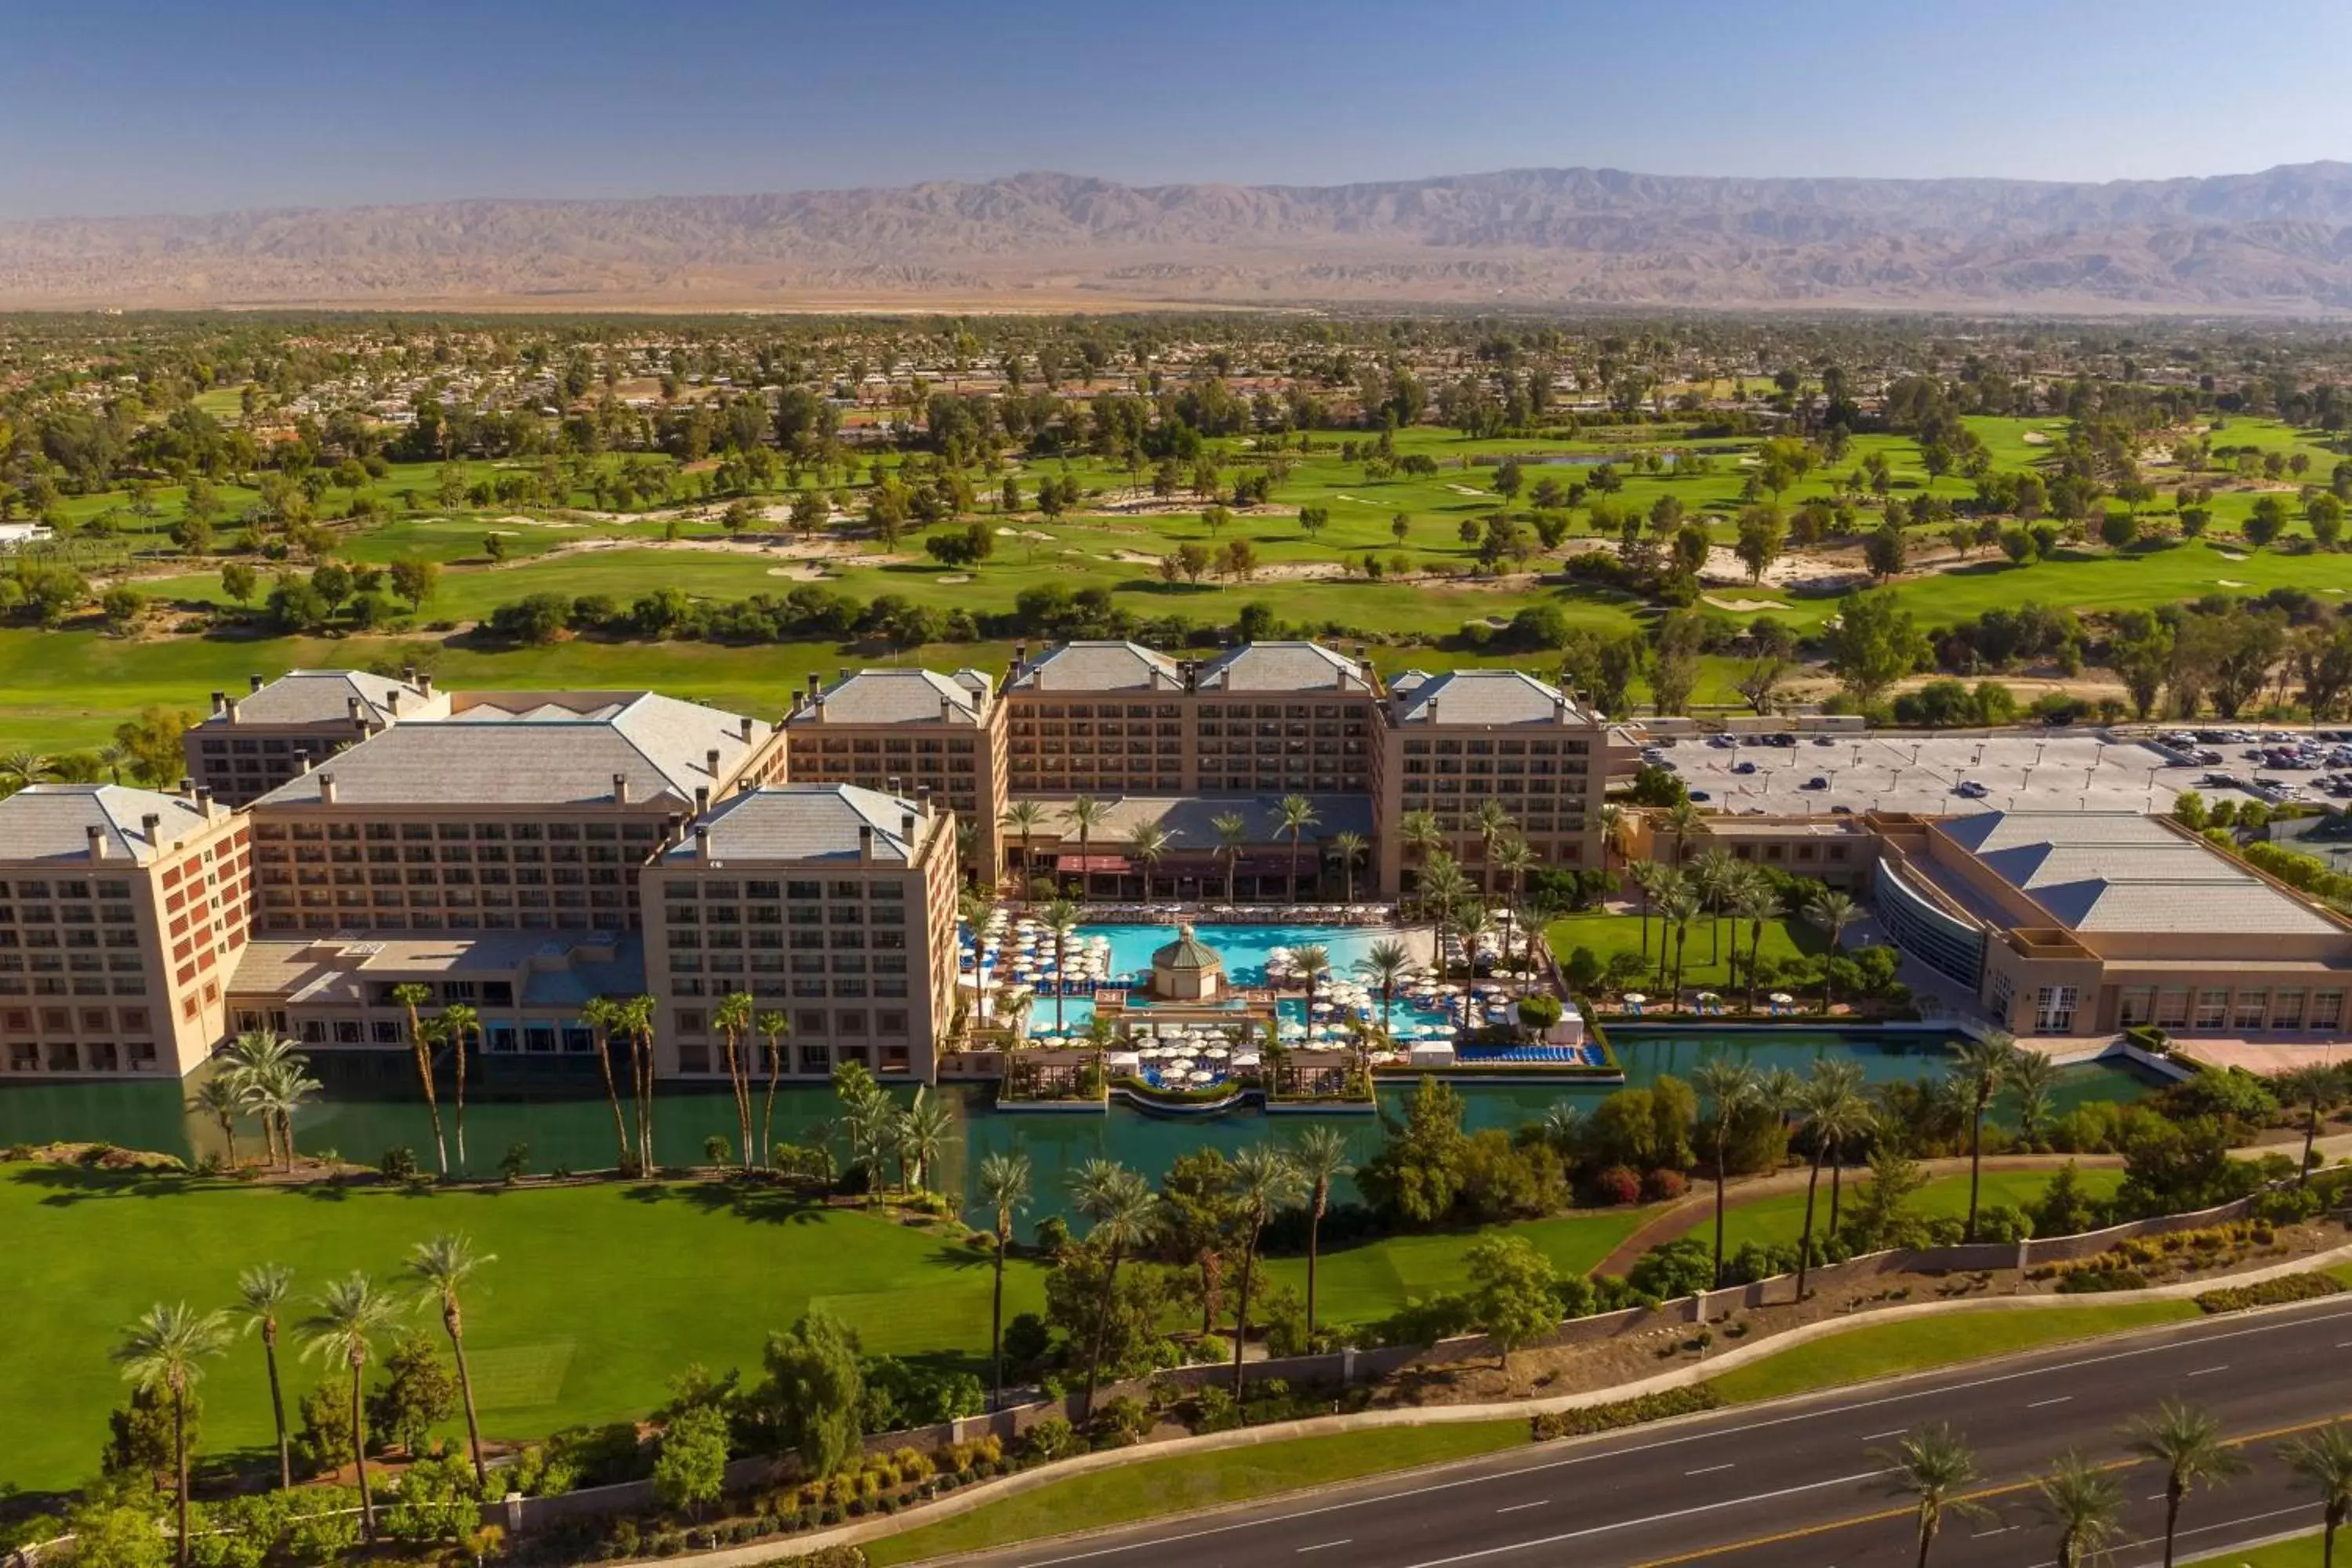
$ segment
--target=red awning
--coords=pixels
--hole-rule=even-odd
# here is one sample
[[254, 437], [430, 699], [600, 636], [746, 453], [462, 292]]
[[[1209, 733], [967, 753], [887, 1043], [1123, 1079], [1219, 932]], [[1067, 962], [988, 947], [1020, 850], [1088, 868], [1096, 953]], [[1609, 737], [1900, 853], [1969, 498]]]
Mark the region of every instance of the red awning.
[[1065, 854], [1057, 857], [1056, 867], [1059, 871], [1095, 874], [1120, 874], [1131, 869], [1129, 861], [1122, 857], [1097, 855], [1080, 856]]

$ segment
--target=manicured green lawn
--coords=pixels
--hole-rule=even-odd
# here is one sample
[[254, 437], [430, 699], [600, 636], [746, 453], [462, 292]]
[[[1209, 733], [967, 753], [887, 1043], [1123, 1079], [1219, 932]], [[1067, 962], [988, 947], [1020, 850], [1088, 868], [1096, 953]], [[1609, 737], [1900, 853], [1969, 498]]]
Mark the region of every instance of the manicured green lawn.
[[2187, 1563], [2185, 1568], [2318, 1568], [2323, 1560], [2321, 1534], [2315, 1531], [2250, 1550], [2231, 1551], [2195, 1559]]
[[[948, 1356], [977, 1370], [987, 1342], [991, 1274], [987, 1254], [861, 1212], [806, 1206], [774, 1194], [738, 1197], [719, 1186], [583, 1187], [411, 1194], [371, 1189], [277, 1191], [197, 1181], [132, 1182], [32, 1166], [0, 1167], [0, 1237], [17, 1278], [39, 1283], [0, 1344], [0, 1482], [37, 1489], [73, 1485], [95, 1472], [108, 1410], [124, 1396], [109, 1353], [122, 1325], [156, 1300], [226, 1307], [241, 1268], [269, 1260], [293, 1266], [303, 1303], [331, 1279], [359, 1268], [391, 1282], [414, 1243], [441, 1231], [463, 1232], [496, 1258], [466, 1303], [469, 1349], [487, 1432], [500, 1438], [530, 1438], [573, 1423], [634, 1418], [661, 1402], [667, 1380], [692, 1362], [755, 1377], [766, 1333], [824, 1304], [857, 1328], [869, 1352]], [[258, 1342], [246, 1339], [207, 1370], [203, 1442], [213, 1452], [266, 1446], [271, 1430]], [[1017, 1261], [1008, 1275], [1007, 1314], [1041, 1306], [1043, 1269]], [[292, 1360], [289, 1405], [320, 1376], [315, 1364]], [[435, 1320], [420, 1313], [416, 1328], [438, 1332]]]
[[[1395, 1237], [1325, 1253], [1319, 1261], [1318, 1315], [1325, 1321], [1360, 1323], [1381, 1320], [1406, 1307], [1467, 1286], [1466, 1254], [1476, 1235], [1445, 1234]], [[1569, 1215], [1504, 1227], [1532, 1241], [1564, 1275], [1588, 1273], [1649, 1216], [1649, 1209], [1630, 1208]], [[1269, 1274], [1304, 1295], [1306, 1268], [1304, 1258], [1270, 1259]]]
[[2193, 1303], [2186, 1300], [1951, 1314], [1866, 1326], [1797, 1346], [1733, 1370], [1711, 1381], [1727, 1400], [1738, 1403], [1762, 1401], [1880, 1377], [1931, 1369], [1959, 1362], [2022, 1352], [2068, 1341], [2195, 1319], [2200, 1314]]
[[[1775, 1194], [1726, 1209], [1726, 1250], [1734, 1250], [1750, 1241], [1793, 1247], [1802, 1234], [1805, 1193], [1800, 1192]], [[2039, 1171], [1987, 1171], [1982, 1175], [1980, 1203], [1986, 1208], [2002, 1205], [2022, 1209], [2037, 1200], [2057, 1173]], [[1912, 1211], [1925, 1216], [1964, 1217], [1967, 1211], [1969, 1181], [1963, 1174], [1930, 1180], [1912, 1199]], [[2122, 1172], [2114, 1168], [2078, 1171], [2080, 1186], [2093, 1197], [2108, 1197], [2120, 1184]], [[1816, 1204], [1816, 1228], [1827, 1226], [1830, 1183], [1825, 1172]], [[1711, 1241], [1711, 1219], [1691, 1233]], [[1854, 1195], [1854, 1173], [1849, 1172], [1845, 1196], [1849, 1204]]]
[[[1604, 966], [1615, 952], [1643, 952], [1643, 921], [1638, 913], [1588, 912], [1570, 915], [1553, 922], [1545, 932], [1553, 951], [1564, 963], [1578, 946], [1588, 947]], [[1736, 922], [1741, 952], [1745, 953], [1749, 938], [1746, 923], [1721, 921], [1719, 941], [1712, 941], [1706, 921], [1691, 925], [1684, 963], [1685, 982], [1689, 988], [1712, 987], [1730, 993], [1735, 987], [1728, 963]], [[1779, 962], [1822, 950], [1820, 931], [1801, 921], [1784, 918], [1764, 924], [1761, 947], [1764, 957]], [[1660, 951], [1662, 921], [1648, 921], [1648, 952], [1654, 967]]]
[[1222, 1506], [1382, 1472], [1467, 1458], [1528, 1443], [1527, 1422], [1509, 1420], [1390, 1429], [1284, 1441], [1143, 1462], [1068, 1479], [866, 1545], [866, 1560], [877, 1568], [1000, 1547], [1048, 1536], [1104, 1528]]

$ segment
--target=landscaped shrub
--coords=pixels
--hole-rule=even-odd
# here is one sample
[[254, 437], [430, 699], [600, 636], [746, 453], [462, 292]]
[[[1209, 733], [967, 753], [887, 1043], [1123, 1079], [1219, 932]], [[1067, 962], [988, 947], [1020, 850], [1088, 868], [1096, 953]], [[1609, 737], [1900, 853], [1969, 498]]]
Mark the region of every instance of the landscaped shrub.
[[2150, 1283], [2148, 1277], [2137, 1268], [2115, 1264], [2104, 1265], [2070, 1271], [2060, 1278], [2057, 1287], [2058, 1292], [2070, 1294], [2096, 1293], [2147, 1289]]
[[1021, 1439], [1024, 1455], [1032, 1459], [1049, 1462], [1070, 1457], [1085, 1450], [1086, 1446], [1066, 1419], [1053, 1415], [1042, 1420], [1028, 1429]]
[[1531, 1418], [1531, 1436], [1538, 1441], [1604, 1432], [1646, 1422], [1715, 1410], [1724, 1404], [1721, 1396], [1711, 1384], [1702, 1384], [1642, 1395], [1635, 1398], [1538, 1415]]
[[1685, 1173], [1669, 1168], [1657, 1168], [1647, 1173], [1642, 1180], [1642, 1195], [1649, 1201], [1671, 1201], [1685, 1196], [1690, 1187]]
[[2220, 1288], [2195, 1297], [2197, 1306], [2208, 1314], [2242, 1310], [2251, 1308], [2311, 1300], [2344, 1292], [2345, 1285], [2330, 1274], [2320, 1270], [2282, 1276], [2247, 1286]]
[[1628, 1205], [1640, 1201], [1643, 1190], [1642, 1177], [1631, 1166], [1612, 1165], [1601, 1170], [1593, 1179], [1594, 1200], [1602, 1205]]
[[1097, 1447], [1118, 1447], [1134, 1446], [1149, 1435], [1152, 1422], [1151, 1415], [1142, 1402], [1133, 1397], [1122, 1395], [1107, 1402], [1096, 1412], [1090, 1424], [1090, 1433]]
[[1627, 1283], [1634, 1289], [1662, 1300], [1692, 1295], [1715, 1287], [1713, 1256], [1708, 1244], [1696, 1237], [1684, 1237], [1654, 1247], [1638, 1258], [1627, 1274]]

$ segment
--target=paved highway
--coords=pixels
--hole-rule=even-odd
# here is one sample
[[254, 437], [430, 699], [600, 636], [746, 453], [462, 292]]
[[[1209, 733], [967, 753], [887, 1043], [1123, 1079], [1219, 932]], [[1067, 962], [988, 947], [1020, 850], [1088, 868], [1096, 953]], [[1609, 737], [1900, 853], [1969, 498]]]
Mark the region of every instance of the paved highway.
[[[2183, 1516], [2183, 1558], [2318, 1524], [2319, 1507], [2294, 1489], [2273, 1454], [2280, 1436], [2352, 1411], [2352, 1302], [2338, 1298], [2280, 1312], [2215, 1320], [1570, 1443], [1549, 1445], [1248, 1509], [988, 1553], [964, 1561], [1006, 1568], [1439, 1568], [1574, 1564], [1580, 1568], [1655, 1568], [1699, 1561], [1736, 1568], [1872, 1568], [1912, 1563], [1914, 1519], [1906, 1498], [1891, 1492], [1878, 1451], [1916, 1425], [1945, 1420], [1967, 1435], [1987, 1481], [1986, 1518], [1953, 1517], [1936, 1548], [1937, 1568], [2038, 1568], [2053, 1561], [2055, 1535], [2040, 1512], [2031, 1478], [2070, 1447], [2096, 1460], [2123, 1459], [2122, 1426], [2170, 1395], [2211, 1408], [2245, 1444], [2255, 1472], [2217, 1491], [2192, 1494]], [[2162, 1479], [2146, 1465], [2118, 1472], [2129, 1507], [2118, 1568], [2158, 1561]]]

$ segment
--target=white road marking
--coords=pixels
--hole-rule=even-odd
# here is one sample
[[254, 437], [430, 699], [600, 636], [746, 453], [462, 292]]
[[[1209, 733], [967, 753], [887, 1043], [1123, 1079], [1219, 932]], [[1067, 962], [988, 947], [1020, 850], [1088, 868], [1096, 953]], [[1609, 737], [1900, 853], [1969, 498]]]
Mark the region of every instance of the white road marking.
[[1442, 1568], [1620, 1531], [1687, 1518], [1736, 1506], [1778, 1500], [1827, 1488], [1845, 1486], [1883, 1477], [1892, 1471], [1880, 1469], [1703, 1504], [1637, 1519], [1611, 1522], [1554, 1535], [1410, 1564], [1407, 1568]]
[[1735, 1463], [1726, 1463], [1717, 1465], [1687, 1470], [1685, 1473], [1686, 1477], [1694, 1477], [1715, 1473], [1735, 1468]]
[[2038, 1409], [2071, 1402], [2073, 1395], [2056, 1397], [2030, 1403], [2025, 1408], [2032, 1409]]
[[1549, 1500], [1537, 1500], [1525, 1503], [1501, 1508], [1495, 1510], [1497, 1514], [1505, 1514], [1546, 1506]]
[[1332, 1547], [1343, 1546], [1351, 1543], [1351, 1538], [1323, 1542], [1297, 1549], [1297, 1554], [1303, 1554], [1318, 1551]]
[[2187, 1373], [2188, 1377], [2196, 1377], [2226, 1371], [2229, 1367], [2225, 1364], [2200, 1369]]
[[2003, 1526], [1985, 1531], [1974, 1533], [1970, 1539], [1985, 1539], [2010, 1532], [2017, 1526]]
[[1896, 1428], [1867, 1435], [1861, 1440], [1867, 1442], [1905, 1435], [1908, 1428]]

